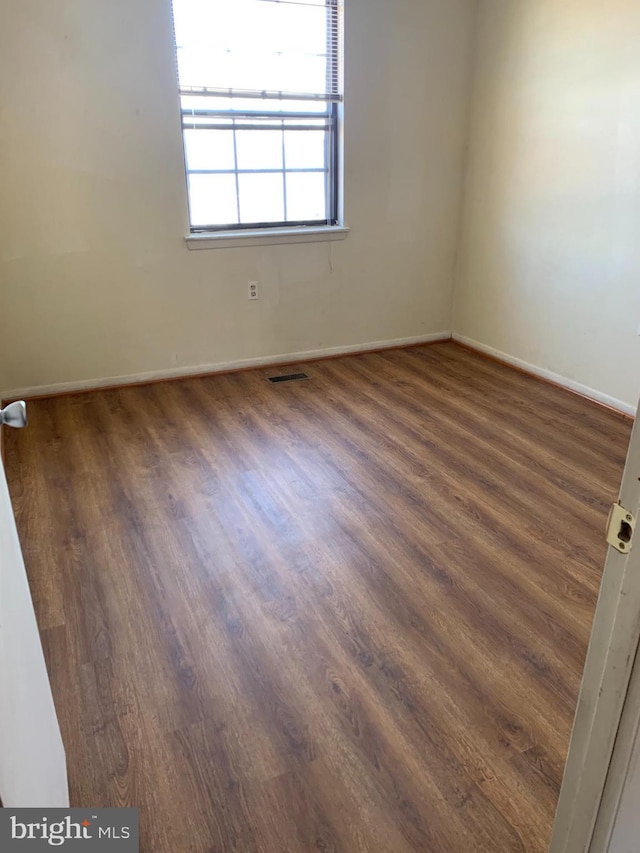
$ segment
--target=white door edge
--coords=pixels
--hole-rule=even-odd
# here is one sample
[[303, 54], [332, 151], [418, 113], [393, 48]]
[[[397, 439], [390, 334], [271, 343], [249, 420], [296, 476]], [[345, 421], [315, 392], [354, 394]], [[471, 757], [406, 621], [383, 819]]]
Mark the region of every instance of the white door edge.
[[[589, 849], [601, 802], [640, 637], [640, 531], [630, 554], [623, 554], [609, 547], [592, 631], [557, 810], [549, 853], [586, 853]], [[640, 417], [636, 416], [620, 493], [620, 502], [638, 518], [640, 507]]]

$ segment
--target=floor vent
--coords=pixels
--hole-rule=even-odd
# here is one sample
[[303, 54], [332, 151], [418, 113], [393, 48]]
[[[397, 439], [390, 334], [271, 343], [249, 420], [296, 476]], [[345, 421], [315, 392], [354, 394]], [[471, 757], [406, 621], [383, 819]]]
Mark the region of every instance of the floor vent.
[[269, 377], [268, 380], [271, 383], [276, 383], [294, 381], [306, 380], [310, 378], [306, 373], [294, 373], [296, 374], [282, 375], [284, 376]]

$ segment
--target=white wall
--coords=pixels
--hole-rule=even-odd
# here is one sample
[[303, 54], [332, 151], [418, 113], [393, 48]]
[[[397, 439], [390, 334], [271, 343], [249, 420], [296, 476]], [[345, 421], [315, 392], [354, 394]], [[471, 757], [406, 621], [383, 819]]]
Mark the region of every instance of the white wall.
[[[0, 199], [0, 355], [6, 391], [175, 368], [184, 367], [417, 336], [450, 330], [452, 285], [461, 193], [473, 12], [472, 0], [346, 0], [346, 219], [353, 231], [344, 243], [284, 246], [189, 252], [183, 240], [188, 227], [169, 0], [24, 0], [6, 5], [0, 30], [0, 158], [3, 177]], [[247, 280], [261, 280], [261, 301], [247, 302]]]
[[579, 383], [634, 407], [639, 390], [640, 250], [640, 3], [628, 0], [479, 0], [471, 135], [463, 229], [454, 312], [454, 331], [481, 344]]

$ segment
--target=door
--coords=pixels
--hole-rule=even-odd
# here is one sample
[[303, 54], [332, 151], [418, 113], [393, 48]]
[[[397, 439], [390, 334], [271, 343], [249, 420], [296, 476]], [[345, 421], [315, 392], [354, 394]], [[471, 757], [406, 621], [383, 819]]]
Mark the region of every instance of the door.
[[640, 658], [637, 654], [623, 711], [601, 803], [597, 818], [589, 853], [638, 853], [640, 837], [640, 775]]
[[67, 786], [66, 761], [43, 654], [3, 467], [0, 460], [0, 797], [5, 807], [65, 807], [69, 805]]
[[[640, 636], [640, 530], [635, 534], [636, 542], [621, 542], [622, 551], [609, 547], [593, 625], [553, 832], [550, 853], [586, 853], [590, 848], [626, 700]], [[637, 520], [640, 512], [640, 419], [637, 415], [630, 443], [620, 494], [620, 504]], [[629, 538], [630, 530], [625, 529], [623, 539]]]

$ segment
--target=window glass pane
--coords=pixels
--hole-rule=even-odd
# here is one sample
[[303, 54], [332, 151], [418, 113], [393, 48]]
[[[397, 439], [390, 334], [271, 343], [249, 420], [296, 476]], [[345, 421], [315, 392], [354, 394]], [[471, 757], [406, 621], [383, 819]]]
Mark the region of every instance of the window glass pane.
[[238, 168], [242, 170], [251, 169], [283, 169], [282, 152], [282, 131], [250, 131], [237, 131], [237, 146]]
[[173, 4], [174, 22], [176, 41], [179, 46], [184, 44], [197, 42], [202, 32], [214, 28], [216, 23], [217, 6], [220, 4], [203, 0], [174, 0]]
[[322, 131], [285, 131], [285, 160], [287, 169], [296, 168], [325, 168], [325, 149], [326, 133]]
[[211, 175], [191, 174], [189, 178], [189, 190], [191, 221], [192, 226], [197, 227], [212, 225], [238, 224], [236, 198], [235, 175]]
[[271, 174], [243, 174], [239, 175], [241, 223], [245, 224], [255, 222], [275, 222], [284, 220], [283, 180], [281, 172]]
[[178, 47], [177, 55], [180, 85], [184, 87], [200, 87], [229, 88], [234, 85], [234, 67], [233, 60], [230, 54], [194, 46], [188, 49]]
[[325, 173], [286, 173], [287, 201], [287, 219], [291, 221], [322, 220], [327, 219], [325, 192]]
[[254, 49], [265, 49], [265, 44], [273, 53], [310, 54], [322, 54], [326, 52], [326, 38], [327, 16], [325, 8], [311, 5], [281, 3], [277, 4], [261, 3], [254, 3], [251, 26]]
[[197, 130], [185, 130], [184, 134], [187, 163], [187, 170], [218, 170], [235, 169], [233, 142], [233, 133], [229, 131]]
[[290, 54], [284, 56], [283, 82], [285, 83], [280, 90], [287, 91], [286, 86], [287, 81], [295, 81], [295, 85], [291, 91], [296, 92], [326, 92], [327, 88], [326, 74], [327, 70], [326, 56], [322, 55], [298, 56]]

